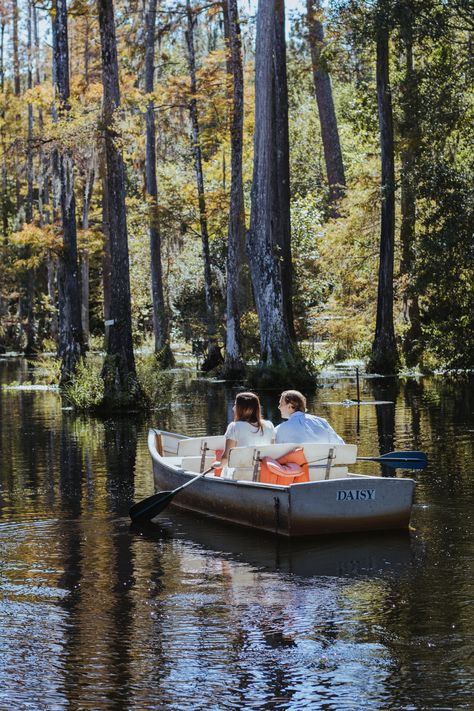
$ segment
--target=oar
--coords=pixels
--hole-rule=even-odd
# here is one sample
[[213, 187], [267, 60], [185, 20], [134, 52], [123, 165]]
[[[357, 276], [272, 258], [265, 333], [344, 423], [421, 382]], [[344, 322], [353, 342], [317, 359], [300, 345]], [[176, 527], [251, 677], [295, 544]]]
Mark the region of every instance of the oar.
[[408, 451], [403, 451], [399, 452], [390, 452], [377, 457], [357, 457], [357, 461], [378, 461], [392, 468], [417, 469], [422, 469], [426, 467], [427, 463], [427, 455], [423, 452], [416, 451], [412, 452]]
[[199, 479], [203, 477], [221, 464], [214, 464], [209, 469], [171, 491], [161, 491], [135, 504], [130, 508], [129, 513], [132, 521], [143, 520], [150, 520], [159, 514], [181, 490], [189, 486]]

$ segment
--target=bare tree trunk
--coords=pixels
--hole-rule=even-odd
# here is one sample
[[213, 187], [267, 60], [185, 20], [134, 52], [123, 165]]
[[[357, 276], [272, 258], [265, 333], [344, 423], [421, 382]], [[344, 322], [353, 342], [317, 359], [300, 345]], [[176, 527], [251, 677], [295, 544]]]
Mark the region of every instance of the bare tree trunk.
[[274, 27], [275, 35], [274, 54], [274, 97], [275, 125], [274, 134], [277, 178], [276, 183], [276, 196], [275, 214], [278, 220], [275, 231], [276, 244], [279, 250], [284, 310], [286, 320], [291, 338], [296, 341], [296, 336], [294, 326], [292, 304], [293, 278], [291, 243], [290, 198], [289, 130], [288, 125], [288, 99], [286, 57], [285, 20], [285, 9], [284, 0], [276, 0], [276, 13]]
[[407, 18], [402, 29], [402, 35], [405, 51], [405, 76], [402, 85], [401, 105], [402, 109], [402, 118], [400, 130], [404, 146], [400, 155], [401, 215], [400, 237], [402, 252], [400, 271], [407, 279], [407, 285], [403, 295], [403, 307], [404, 319], [409, 325], [403, 343], [403, 350], [407, 366], [414, 366], [419, 362], [423, 349], [420, 313], [417, 293], [413, 286], [414, 251], [416, 218], [416, 184], [415, 180], [416, 162], [416, 147], [419, 137], [419, 129], [416, 108], [418, 104], [416, 79], [413, 64], [413, 35], [411, 18]]
[[107, 354], [102, 372], [105, 384], [104, 399], [104, 406], [108, 408], [124, 408], [136, 405], [144, 398], [137, 379], [133, 350], [128, 245], [125, 199], [125, 169], [122, 155], [116, 143], [116, 128], [113, 124], [114, 113], [120, 105], [119, 81], [113, 0], [98, 0], [97, 5], [99, 18], [102, 58], [103, 106], [102, 122], [104, 139], [106, 174], [105, 191], [106, 195], [111, 274], [110, 311], [110, 321], [108, 325]]
[[[88, 348], [90, 333], [89, 323], [90, 319], [89, 302], [90, 291], [89, 276], [89, 251], [85, 246], [80, 253], [81, 283], [81, 324], [84, 347]], [[83, 196], [82, 223], [82, 230], [89, 230], [89, 212], [95, 178], [95, 157], [93, 153], [90, 157], [90, 161], [86, 168], [86, 171]]]
[[[101, 183], [102, 195], [102, 228], [105, 244], [102, 259], [103, 297], [103, 310], [104, 322], [110, 321], [111, 305], [111, 270], [110, 235], [108, 215], [108, 207], [107, 203], [108, 197], [107, 187], [106, 162], [104, 146], [102, 145], [99, 151], [99, 171]], [[105, 349], [108, 350], [108, 338], [110, 329], [106, 326], [105, 329]]]
[[197, 95], [196, 67], [194, 43], [194, 20], [190, 0], [186, 0], [186, 13], [187, 21], [186, 38], [188, 54], [188, 63], [190, 78], [190, 88], [191, 98], [189, 108], [192, 127], [192, 135], [194, 160], [197, 184], [204, 270], [204, 283], [208, 344], [208, 351], [202, 367], [206, 370], [210, 370], [222, 363], [222, 357], [217, 343], [214, 305], [212, 294], [212, 285], [208, 230], [201, 148], [200, 143], [200, 135], [196, 93]]
[[[19, 53], [19, 40], [18, 33], [19, 19], [18, 0], [12, 0], [13, 31], [12, 35], [13, 51], [13, 71], [14, 93], [16, 97], [20, 97], [21, 91], [20, 66]], [[15, 167], [16, 207], [17, 213], [20, 209], [21, 205], [21, 188], [20, 184], [18, 163], [16, 155], [14, 161]]]
[[[149, 213], [150, 264], [151, 268], [151, 285], [153, 313], [153, 322], [155, 342], [155, 353], [159, 358], [160, 364], [166, 367], [171, 365], [174, 361], [169, 342], [169, 331], [164, 300], [161, 252], [161, 238], [159, 225], [158, 202], [158, 193], [156, 167], [156, 143], [155, 110], [154, 102], [150, 101], [147, 107], [146, 120], [146, 192], [150, 202]], [[150, 0], [146, 16], [145, 93], [152, 93], [154, 89], [156, 17], [157, 0]]]
[[[55, 287], [57, 279], [57, 264], [55, 255], [48, 249], [47, 260], [47, 291], [49, 303], [52, 305], [56, 305], [56, 289]], [[57, 340], [58, 332], [58, 322], [55, 310], [54, 313], [50, 316], [49, 327], [49, 334], [52, 339]]]
[[329, 72], [322, 54], [325, 44], [324, 31], [322, 23], [319, 18], [321, 13], [321, 0], [307, 0], [307, 20], [308, 34], [311, 51], [314, 84], [318, 109], [329, 190], [329, 201], [334, 204], [344, 196], [346, 184], [342, 154]]
[[223, 5], [227, 44], [227, 71], [232, 81], [231, 145], [231, 178], [227, 260], [226, 309], [226, 341], [224, 371], [226, 375], [240, 375], [243, 371], [243, 362], [241, 350], [240, 315], [240, 308], [242, 301], [241, 293], [245, 288], [245, 281], [242, 276], [245, 248], [245, 217], [242, 167], [243, 143], [244, 93], [240, 27], [237, 0], [224, 0]]
[[277, 158], [275, 154], [275, 88], [274, 67], [276, 0], [259, 0], [257, 18], [255, 79], [255, 105], [254, 166], [251, 199], [251, 221], [248, 236], [248, 251], [254, 291], [260, 327], [261, 349], [261, 360], [268, 365], [289, 366], [294, 362], [296, 351], [287, 322], [284, 304], [279, 254], [275, 254], [276, 237], [275, 230], [280, 221], [275, 211], [278, 205], [277, 168]]
[[[5, 125], [4, 127], [5, 111], [2, 105], [1, 114], [0, 137], [2, 149], [2, 234], [5, 239], [8, 233], [8, 220], [9, 216], [8, 203], [8, 175], [6, 159], [7, 154], [5, 140]], [[0, 89], [3, 94], [5, 87], [4, 58], [4, 49], [5, 29], [6, 21], [3, 14], [0, 19], [1, 24], [0, 35]]]
[[381, 192], [382, 196], [380, 254], [377, 304], [376, 329], [368, 371], [388, 374], [397, 371], [399, 362], [395, 338], [393, 318], [393, 281], [394, 259], [395, 205], [395, 179], [392, 106], [389, 76], [389, 33], [387, 27], [381, 26], [377, 33], [377, 48], [376, 71], [381, 153]]
[[[25, 299], [26, 305], [26, 339], [25, 354], [30, 355], [37, 352], [34, 306], [35, 287], [35, 270], [32, 268], [28, 268], [26, 276], [26, 290]], [[31, 224], [33, 220], [33, 189], [34, 179], [33, 156], [33, 105], [29, 102], [27, 106], [28, 125], [27, 132], [27, 190], [26, 209], [25, 216], [27, 224]], [[27, 87], [30, 91], [33, 86], [32, 55], [33, 44], [32, 37], [32, 7], [31, 0], [28, 1], [27, 8]]]
[[[61, 359], [61, 383], [66, 383], [73, 375], [83, 351], [81, 332], [79, 279], [78, 271], [77, 242], [73, 166], [70, 150], [59, 148], [57, 152], [57, 163], [59, 182], [59, 190], [63, 235], [63, 249], [59, 259], [58, 282], [59, 310], [59, 355]], [[55, 26], [53, 51], [55, 59], [55, 77], [61, 111], [67, 111], [69, 104], [69, 61], [67, 15], [66, 0], [56, 0], [54, 22]]]

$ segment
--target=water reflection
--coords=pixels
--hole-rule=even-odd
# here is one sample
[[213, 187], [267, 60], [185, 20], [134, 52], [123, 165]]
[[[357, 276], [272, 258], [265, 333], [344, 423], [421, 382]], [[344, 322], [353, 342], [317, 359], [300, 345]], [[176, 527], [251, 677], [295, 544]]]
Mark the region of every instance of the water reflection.
[[[148, 424], [192, 434], [221, 433], [229, 420], [236, 388], [182, 377], [173, 384], [173, 406], [160, 404], [150, 420], [81, 418], [64, 409], [55, 392], [0, 391], [0, 669], [0, 708], [37, 709], [232, 709], [329, 709], [470, 708], [474, 676], [472, 648], [474, 449], [474, 382], [437, 378], [389, 382], [363, 381], [364, 400], [393, 400], [392, 406], [361, 406], [359, 430], [355, 409], [328, 403], [354, 397], [354, 381], [338, 380], [310, 395], [309, 408], [327, 418], [348, 442], [357, 441], [361, 455], [375, 455], [391, 449], [420, 449], [428, 452], [431, 464], [425, 472], [402, 472], [418, 480], [411, 534], [335, 537], [297, 542], [281, 541], [168, 509], [156, 527], [132, 530], [126, 513], [131, 502], [151, 493], [153, 486], [146, 437]], [[9, 362], [0, 372], [0, 381], [32, 379], [24, 362]], [[275, 417], [279, 392], [261, 392], [266, 417]], [[363, 463], [357, 471], [381, 472], [376, 463]]]
[[390, 571], [399, 573], [410, 566], [413, 555], [411, 534], [407, 531], [384, 533], [343, 535], [297, 540], [286, 540], [262, 533], [258, 534], [236, 526], [227, 526], [202, 516], [191, 515], [186, 512], [172, 509], [161, 517], [159, 524], [133, 525], [130, 530], [150, 541], [158, 542], [162, 540], [178, 539], [193, 543], [215, 555], [231, 558], [256, 568], [304, 577], [321, 576], [352, 577], [356, 578]]

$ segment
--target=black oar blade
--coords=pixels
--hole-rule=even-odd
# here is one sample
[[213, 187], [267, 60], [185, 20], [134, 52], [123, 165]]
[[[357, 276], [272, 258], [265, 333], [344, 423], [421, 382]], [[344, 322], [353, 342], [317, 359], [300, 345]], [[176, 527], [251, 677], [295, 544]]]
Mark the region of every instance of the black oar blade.
[[415, 469], [422, 469], [426, 467], [428, 462], [427, 456], [424, 452], [414, 451], [401, 451], [399, 452], [390, 452], [377, 457], [358, 457], [357, 461], [376, 461], [387, 466], [392, 468]]
[[422, 469], [427, 466], [427, 456], [424, 452], [418, 451], [406, 452], [403, 451], [399, 452], [391, 452], [380, 456], [381, 462], [392, 468], [400, 468], [416, 470]]
[[382, 457], [377, 461], [385, 466], [396, 469], [396, 468], [403, 469], [419, 470], [424, 469], [427, 465], [427, 460], [419, 460], [405, 459], [399, 458], [395, 460], [385, 459]]
[[143, 520], [150, 520], [159, 514], [170, 502], [175, 495], [176, 491], [162, 491], [147, 498], [133, 505], [129, 510], [129, 514], [132, 521]]
[[427, 456], [425, 452], [419, 451], [401, 451], [397, 452], [391, 452], [381, 455], [382, 459], [388, 458], [393, 459], [401, 459], [405, 461], [410, 460], [421, 461], [427, 464]]

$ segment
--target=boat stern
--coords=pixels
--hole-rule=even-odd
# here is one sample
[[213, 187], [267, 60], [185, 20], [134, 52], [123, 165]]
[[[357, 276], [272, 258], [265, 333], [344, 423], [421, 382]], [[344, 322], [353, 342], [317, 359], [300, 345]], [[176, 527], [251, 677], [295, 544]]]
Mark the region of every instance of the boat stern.
[[290, 518], [291, 524], [290, 535], [299, 536], [341, 532], [399, 529], [408, 527], [411, 513], [415, 483], [413, 479], [386, 478], [350, 475], [347, 478], [317, 482], [310, 485], [304, 484], [297, 484], [290, 487]]

